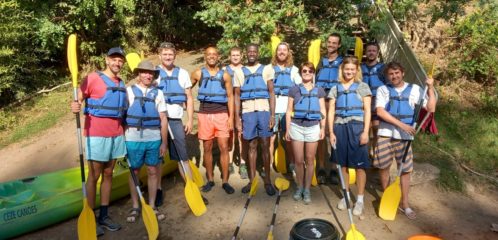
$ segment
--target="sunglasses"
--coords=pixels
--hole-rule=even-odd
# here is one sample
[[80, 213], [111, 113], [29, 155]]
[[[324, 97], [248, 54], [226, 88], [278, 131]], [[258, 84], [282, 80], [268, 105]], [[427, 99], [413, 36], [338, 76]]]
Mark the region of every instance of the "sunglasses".
[[306, 69], [302, 70], [302, 73], [312, 73], [310, 74], [314, 73], [314, 70], [309, 69], [311, 70], [309, 70]]

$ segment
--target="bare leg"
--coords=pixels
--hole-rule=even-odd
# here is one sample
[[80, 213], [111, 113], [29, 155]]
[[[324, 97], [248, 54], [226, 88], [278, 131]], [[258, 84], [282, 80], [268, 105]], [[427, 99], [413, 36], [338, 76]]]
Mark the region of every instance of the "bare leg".
[[385, 190], [387, 187], [389, 183], [389, 176], [390, 166], [384, 169], [379, 169], [379, 175], [382, 189]]
[[304, 188], [306, 189], [310, 189], [311, 185], [311, 183], [314, 171], [314, 160], [316, 153], [318, 142], [309, 142], [305, 143], [305, 154], [306, 172], [304, 180]]
[[277, 138], [277, 134], [273, 134], [270, 138], [269, 146], [269, 150], [270, 156], [269, 155], [270, 161], [270, 166], [274, 161], [275, 148], [274, 146], [275, 140], [276, 138], [278, 142], [280, 140], [278, 139]]
[[210, 140], [203, 140], [203, 151], [204, 165], [206, 169], [206, 173], [208, 181], [213, 181], [213, 166], [212, 151], [213, 141], [212, 139]]
[[248, 141], [245, 140], [246, 144], [247, 142], [246, 146], [248, 146], [248, 152], [249, 170], [249, 178], [252, 183], [253, 178], [254, 179], [256, 171], [256, 163], [258, 139], [256, 138], [253, 139]]
[[238, 141], [240, 153], [240, 164], [246, 164], [246, 160], [248, 157], [248, 148], [247, 143], [246, 141], [242, 139], [242, 137], [241, 133], [238, 133]]
[[349, 191], [349, 175], [348, 168], [346, 167], [341, 166], [341, 169], [343, 174], [343, 178], [346, 190], [347, 191]]
[[156, 167], [155, 165], [156, 170], [155, 171], [157, 175], [157, 189], [162, 190], [162, 182], [161, 184], [162, 178], [162, 163], [160, 160], [160, 162]]
[[157, 182], [158, 177], [157, 172], [157, 166], [147, 166], [148, 182], [148, 183], [149, 205], [154, 208], [155, 206], [155, 202], [157, 190], [157, 186], [158, 180]]
[[366, 182], [366, 173], [365, 169], [356, 169], [356, 183], [358, 190], [358, 195], [364, 195], [364, 193]]
[[[134, 182], [132, 177], [130, 173], [129, 179], [130, 195], [131, 195], [132, 203], [132, 207], [135, 208], [139, 208], [139, 203], [138, 196]], [[140, 169], [137, 169], [133, 170], [135, 174], [136, 175], [138, 176]], [[156, 189], [153, 190], [156, 191]]]
[[112, 184], [112, 179], [113, 171], [116, 160], [112, 160], [110, 161], [105, 163], [104, 165], [103, 174], [102, 173], [103, 178], [101, 184], [101, 205], [105, 205], [105, 206], [109, 205], [110, 201], [111, 190]]
[[261, 150], [262, 148], [262, 154], [264, 166], [265, 176], [264, 180], [265, 184], [271, 184], [270, 171], [271, 167], [270, 162], [270, 156], [269, 147], [268, 147], [270, 143], [270, 137], [261, 137], [260, 140], [262, 145]]
[[96, 192], [96, 185], [99, 179], [103, 169], [104, 165], [103, 163], [97, 161], [93, 161], [89, 160], [88, 163], [89, 169], [87, 182], [86, 183], [87, 197], [90, 208], [95, 208]]
[[294, 141], [296, 140], [292, 141], [292, 142], [294, 153], [295, 166], [296, 176], [296, 182], [299, 188], [303, 189], [304, 185], [304, 142], [300, 141]]
[[403, 209], [405, 209], [409, 207], [409, 199], [408, 197], [410, 185], [410, 173], [402, 173], [401, 177], [401, 181], [402, 199], [402, 205]]
[[[229, 163], [229, 153], [228, 138], [217, 138], [217, 141], [220, 152], [220, 159], [222, 171], [222, 179], [223, 184], [228, 182], [229, 171], [228, 167]], [[212, 166], [212, 160], [211, 162], [211, 168]], [[211, 176], [212, 174], [212, 169], [211, 171]]]
[[[295, 161], [293, 151], [292, 141], [285, 141], [286, 151], [286, 160], [288, 160], [288, 163], [291, 164], [295, 164]], [[315, 152], [316, 154], [316, 149]], [[313, 157], [314, 159], [314, 156]]]

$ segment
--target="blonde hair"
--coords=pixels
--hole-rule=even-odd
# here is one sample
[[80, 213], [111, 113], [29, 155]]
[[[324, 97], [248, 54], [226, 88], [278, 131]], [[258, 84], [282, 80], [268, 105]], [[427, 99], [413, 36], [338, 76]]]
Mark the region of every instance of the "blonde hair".
[[271, 62], [273, 66], [277, 65], [277, 55], [278, 47], [282, 45], [286, 46], [288, 50], [288, 54], [285, 65], [286, 67], [290, 67], [293, 66], [293, 57], [292, 52], [290, 48], [290, 45], [286, 42], [282, 42], [278, 44], [276, 50], [275, 48], [275, 53], [273, 56]]
[[339, 82], [342, 83], [346, 83], [346, 82], [343, 76], [343, 69], [346, 64], [352, 64], [356, 65], [357, 72], [355, 77], [354, 78], [354, 82], [362, 82], [362, 73], [360, 63], [358, 59], [354, 56], [348, 56], [344, 58], [342, 63], [339, 68]]

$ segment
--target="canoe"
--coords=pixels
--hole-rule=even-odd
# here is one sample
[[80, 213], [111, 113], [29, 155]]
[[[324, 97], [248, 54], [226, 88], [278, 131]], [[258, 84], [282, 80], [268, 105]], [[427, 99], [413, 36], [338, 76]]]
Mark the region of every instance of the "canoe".
[[[7, 239], [51, 225], [78, 216], [82, 209], [82, 197], [80, 167], [76, 167], [42, 175], [3, 183], [0, 183], [0, 239]], [[114, 201], [128, 195], [129, 191], [128, 181], [129, 171], [127, 163], [121, 158], [115, 166], [113, 174], [113, 179], [111, 201]], [[170, 173], [177, 168], [177, 162], [169, 160], [169, 157], [165, 157], [165, 164], [163, 164], [163, 175]], [[140, 176], [141, 182], [146, 184], [146, 171], [143, 167]], [[99, 188], [97, 191], [97, 198], [96, 203], [100, 203]]]

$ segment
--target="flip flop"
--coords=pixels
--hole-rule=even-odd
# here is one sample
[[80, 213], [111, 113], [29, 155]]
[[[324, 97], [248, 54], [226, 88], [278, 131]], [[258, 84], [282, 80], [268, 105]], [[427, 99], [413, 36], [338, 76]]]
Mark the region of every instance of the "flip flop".
[[139, 209], [141, 208], [133, 208], [131, 209], [130, 209], [126, 219], [128, 223], [132, 223], [137, 222], [135, 221], [139, 218], [141, 210]]
[[415, 212], [409, 207], [404, 209], [400, 207], [398, 208], [408, 219], [412, 220], [416, 219], [417, 216]]

